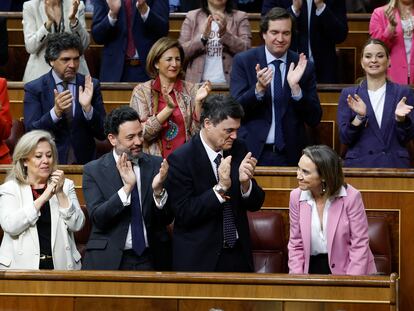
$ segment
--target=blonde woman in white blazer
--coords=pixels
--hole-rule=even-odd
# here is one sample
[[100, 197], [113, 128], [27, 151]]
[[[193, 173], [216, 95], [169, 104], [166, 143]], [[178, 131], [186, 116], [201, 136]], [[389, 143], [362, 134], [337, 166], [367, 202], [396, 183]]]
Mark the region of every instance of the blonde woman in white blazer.
[[[44, 58], [48, 35], [52, 33], [61, 32], [65, 31], [79, 36], [84, 51], [89, 46], [90, 38], [88, 31], [86, 30], [85, 13], [85, 8], [83, 2], [79, 0], [31, 0], [23, 3], [23, 28], [25, 47], [30, 56], [27, 63], [23, 79], [24, 82], [29, 82], [48, 72], [51, 68]], [[79, 74], [88, 75], [89, 71], [84, 56], [80, 57]]]
[[73, 181], [65, 179], [63, 171], [57, 169], [57, 151], [52, 136], [46, 131], [36, 130], [25, 134], [16, 145], [13, 156], [13, 166], [5, 183], [0, 186], [0, 222], [4, 235], [0, 248], [0, 269], [48, 269], [71, 270], [81, 268], [81, 257], [76, 247], [73, 232], [80, 230], [84, 224], [85, 218], [78, 201], [75, 191]]

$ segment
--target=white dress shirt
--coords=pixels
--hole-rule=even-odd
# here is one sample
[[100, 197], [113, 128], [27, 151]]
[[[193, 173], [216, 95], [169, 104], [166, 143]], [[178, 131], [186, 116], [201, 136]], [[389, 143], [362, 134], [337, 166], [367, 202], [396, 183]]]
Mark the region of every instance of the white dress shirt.
[[327, 243], [327, 229], [328, 214], [332, 203], [336, 197], [340, 197], [347, 196], [346, 189], [342, 186], [338, 194], [334, 197], [329, 198], [326, 200], [324, 210], [323, 209], [322, 226], [319, 216], [315, 200], [309, 190], [301, 192], [300, 201], [306, 201], [311, 207], [311, 244], [311, 248], [310, 253], [312, 256], [320, 254], [328, 254]]
[[[268, 68], [272, 68], [274, 74], [276, 69], [272, 62], [275, 60], [279, 60], [281, 61], [279, 69], [281, 73], [282, 89], [284, 86], [287, 67], [287, 52], [282, 57], [276, 58], [265, 46], [266, 63], [267, 61]], [[266, 139], [266, 144], [274, 144], [275, 138], [275, 111], [274, 106], [272, 103], [272, 121], [267, 138]], [[271, 91], [272, 101], [273, 104], [274, 93], [274, 79], [273, 77], [270, 85]], [[302, 91], [297, 95], [292, 95], [292, 100], [299, 101], [302, 97]]]
[[[75, 101], [77, 92], [77, 88], [76, 79], [74, 79], [68, 83], [68, 90], [71, 92], [72, 96], [72, 111], [74, 117], [76, 110], [76, 103]], [[53, 69], [52, 71], [52, 75], [55, 81], [56, 87], [57, 87], [57, 91], [60, 93], [64, 91], [63, 85], [61, 84], [63, 81], [62, 79], [58, 77], [58, 76]], [[52, 119], [54, 123], [56, 123], [63, 117], [58, 117], [55, 112], [54, 107], [52, 107], [50, 111], [50, 114]], [[93, 107], [92, 105], [90, 112], [85, 112], [82, 108], [82, 111], [86, 120], [91, 120], [93, 116]]]
[[[142, 218], [143, 216], [142, 207], [141, 186], [140, 169], [139, 165], [133, 165], [134, 172], [136, 177], [137, 187], [140, 203]], [[131, 194], [127, 195], [122, 186], [122, 188], [118, 190], [118, 194], [124, 206], [127, 206], [131, 204]], [[124, 249], [132, 249], [132, 244], [131, 223], [129, 226]], [[159, 203], [156, 199], [153, 194], [154, 201], [158, 209], [162, 209], [167, 201], [168, 195], [165, 191], [164, 196], [160, 199]], [[142, 220], [143, 224], [143, 228], [146, 247], [149, 247], [144, 217]], [[116, 163], [118, 161], [119, 157], [113, 149], [113, 155]], [[126, 183], [123, 181], [124, 185]]]

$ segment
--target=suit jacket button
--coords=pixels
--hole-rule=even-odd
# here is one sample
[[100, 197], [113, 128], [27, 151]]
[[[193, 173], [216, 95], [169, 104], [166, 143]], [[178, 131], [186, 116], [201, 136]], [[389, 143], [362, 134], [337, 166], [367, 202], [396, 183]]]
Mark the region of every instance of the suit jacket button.
[[18, 255], [23, 255], [23, 252], [22, 251], [18, 251]]
[[335, 268], [335, 264], [333, 263], [331, 266], [331, 268]]

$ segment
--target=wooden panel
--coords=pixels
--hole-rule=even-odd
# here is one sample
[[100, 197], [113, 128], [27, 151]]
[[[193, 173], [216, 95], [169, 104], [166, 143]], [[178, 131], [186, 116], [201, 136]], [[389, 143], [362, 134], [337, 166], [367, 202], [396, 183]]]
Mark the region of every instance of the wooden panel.
[[309, 128], [308, 126], [307, 130], [308, 140], [310, 145], [319, 144], [323, 144], [329, 146], [334, 149], [336, 144], [337, 146], [337, 142], [335, 142], [335, 131], [336, 122], [331, 120], [327, 121], [322, 120], [317, 126], [313, 128]]
[[243, 301], [245, 302], [236, 301], [220, 300], [222, 301], [214, 300], [181, 300], [179, 303], [179, 311], [209, 310], [213, 311], [277, 311], [288, 311], [285, 309], [283, 309], [283, 303], [279, 302], [260, 302]]
[[[14, 310], [37, 311], [41, 310], [48, 311], [73, 311], [74, 309], [73, 298], [57, 297], [34, 297], [10, 296], [12, 297], [4, 296], [0, 296], [0, 310]], [[91, 311], [95, 309], [88, 309]]]
[[[414, 275], [414, 268], [410, 262], [414, 255], [414, 240], [411, 228], [414, 221], [414, 214], [412, 210], [412, 202], [414, 202], [414, 170], [370, 169], [372, 170], [345, 169], [346, 180], [361, 191], [368, 216], [385, 215], [389, 221], [392, 243], [392, 270], [401, 273], [401, 304], [409, 310], [413, 301], [409, 288], [414, 288], [413, 279], [409, 276]], [[285, 238], [288, 239], [288, 214], [289, 192], [297, 186], [296, 175], [296, 168], [257, 167], [256, 179], [266, 192], [265, 209], [271, 209], [281, 211], [285, 221]], [[74, 179], [79, 199], [82, 203], [84, 200], [81, 187], [82, 181], [82, 166], [61, 166], [68, 178]], [[5, 174], [10, 166], [2, 165], [0, 169], [0, 182], [4, 179]]]
[[74, 299], [74, 306], [73, 311], [91, 311], [95, 310], [104, 311], [126, 311], [139, 310], [162, 311], [178, 311], [178, 304], [176, 299], [138, 299], [124, 298], [101, 298], [103, 297], [95, 298], [87, 298], [79, 297]]
[[4, 271], [1, 275], [0, 292], [4, 299], [33, 296], [44, 298], [55, 297], [77, 298], [76, 304], [89, 310], [88, 306], [92, 305], [94, 298], [107, 299], [108, 304], [124, 309], [123, 304], [131, 305], [130, 299], [144, 299], [144, 306], [158, 305], [155, 300], [166, 300], [166, 310], [174, 310], [174, 298], [181, 305], [181, 301], [190, 300], [198, 300], [205, 305], [206, 301], [224, 301], [224, 305], [232, 305], [231, 301], [242, 301], [253, 306], [253, 310], [261, 310], [268, 305], [261, 302], [324, 302], [344, 304], [353, 303], [363, 303], [383, 305], [387, 305], [390, 310], [395, 310], [398, 285], [398, 279], [396, 275], [386, 276], [334, 276], [270, 274], [232, 273], [188, 273], [158, 272], [106, 271]]
[[338, 65], [338, 71], [339, 83], [355, 83], [357, 77], [356, 72], [361, 72], [357, 69], [360, 67], [359, 58], [357, 55], [357, 47], [337, 47]]

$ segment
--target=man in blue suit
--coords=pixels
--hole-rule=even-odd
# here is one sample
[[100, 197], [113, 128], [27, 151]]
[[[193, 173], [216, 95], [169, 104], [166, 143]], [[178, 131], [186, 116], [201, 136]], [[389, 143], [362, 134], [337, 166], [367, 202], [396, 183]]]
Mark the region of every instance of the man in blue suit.
[[344, 0], [264, 0], [262, 10], [262, 15], [266, 14], [272, 7], [282, 7], [288, 10], [294, 16], [297, 27], [297, 35], [291, 48], [300, 53], [305, 53], [309, 60], [313, 61], [315, 65], [316, 75], [318, 83], [338, 83], [338, 77], [336, 49], [336, 44], [343, 42], [346, 38], [348, 31], [346, 11], [346, 5]]
[[105, 114], [100, 87], [98, 80], [77, 73], [79, 66], [79, 61], [82, 49], [79, 37], [68, 33], [58, 33], [50, 36], [45, 54], [45, 60], [53, 67], [50, 71], [37, 79], [25, 84], [24, 109], [24, 122], [26, 130], [41, 129], [51, 132], [54, 136], [58, 150], [59, 164], [85, 164], [95, 158], [95, 138], [104, 140], [105, 136], [103, 132], [103, 121]]
[[307, 144], [305, 124], [314, 128], [321, 120], [322, 111], [317, 93], [315, 75], [313, 63], [307, 60], [304, 54], [299, 55], [288, 49], [291, 43], [293, 23], [292, 17], [285, 9], [276, 7], [270, 10], [262, 20], [260, 26], [260, 31], [265, 41], [265, 45], [237, 54], [233, 61], [230, 85], [231, 95], [237, 99], [243, 107], [246, 113], [238, 136], [246, 141], [248, 148], [258, 160], [258, 165], [279, 166], [296, 166], [302, 150]]
[[96, 43], [104, 45], [101, 64], [100, 76], [100, 80], [104, 82], [142, 82], [149, 79], [145, 71], [145, 67], [147, 55], [153, 43], [161, 37], [168, 35], [169, 27], [169, 4], [168, 0], [96, 0], [94, 3], [94, 10], [92, 26], [92, 35]]

